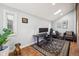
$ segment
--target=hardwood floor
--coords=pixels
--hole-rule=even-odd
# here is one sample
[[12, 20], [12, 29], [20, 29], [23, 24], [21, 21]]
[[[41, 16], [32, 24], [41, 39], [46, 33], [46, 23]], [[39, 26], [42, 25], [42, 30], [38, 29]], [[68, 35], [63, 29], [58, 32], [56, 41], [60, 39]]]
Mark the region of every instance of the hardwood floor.
[[32, 47], [30, 45], [29, 47], [23, 48], [22, 51], [22, 55], [25, 56], [42, 56], [44, 55]]
[[71, 42], [70, 47], [69, 56], [79, 56], [79, 48], [77, 47], [77, 43], [75, 42]]
[[[21, 56], [42, 56], [44, 55], [32, 47], [31, 46], [27, 46], [29, 47], [26, 47], [22, 49], [22, 53]], [[14, 56], [13, 52], [8, 55], [10, 56]]]
[[[32, 47], [30, 46], [28, 47], [26, 47], [22, 49], [22, 56], [42, 56], [44, 55]], [[79, 56], [79, 48], [77, 47], [77, 43], [75, 42], [71, 42], [70, 45], [69, 56]], [[11, 55], [11, 54], [10, 53], [10, 55]]]

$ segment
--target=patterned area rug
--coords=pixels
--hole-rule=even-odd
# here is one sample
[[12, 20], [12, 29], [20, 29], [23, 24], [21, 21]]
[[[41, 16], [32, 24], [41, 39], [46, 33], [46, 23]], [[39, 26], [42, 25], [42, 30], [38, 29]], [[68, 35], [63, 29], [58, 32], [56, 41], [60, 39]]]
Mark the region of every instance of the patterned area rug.
[[34, 48], [39, 51], [45, 55], [50, 56], [60, 56], [58, 55], [63, 56], [69, 55], [68, 54], [69, 46], [69, 42], [64, 40], [54, 39], [51, 40], [53, 41], [48, 41], [42, 40], [39, 44], [39, 46], [36, 44], [33, 45]]

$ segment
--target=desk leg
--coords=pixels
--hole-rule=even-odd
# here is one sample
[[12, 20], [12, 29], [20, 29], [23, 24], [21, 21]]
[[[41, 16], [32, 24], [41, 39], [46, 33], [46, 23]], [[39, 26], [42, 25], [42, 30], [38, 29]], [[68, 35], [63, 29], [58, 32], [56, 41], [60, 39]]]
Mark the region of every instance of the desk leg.
[[37, 37], [37, 45], [39, 45], [39, 37]]

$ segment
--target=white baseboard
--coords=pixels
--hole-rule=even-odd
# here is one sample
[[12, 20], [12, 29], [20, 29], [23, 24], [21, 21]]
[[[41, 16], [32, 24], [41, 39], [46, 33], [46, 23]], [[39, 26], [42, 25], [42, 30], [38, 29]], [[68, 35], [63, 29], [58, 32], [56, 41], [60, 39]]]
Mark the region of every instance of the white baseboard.
[[[25, 48], [26, 47], [34, 44], [35, 43], [37, 42], [34, 42], [21, 46], [21, 48]], [[9, 49], [9, 53], [14, 51], [14, 49], [10, 50]]]
[[26, 47], [34, 44], [35, 43], [37, 42], [32, 42], [32, 43], [21, 46], [21, 48], [25, 48]]
[[[25, 48], [25, 47], [35, 44], [33, 43], [37, 43], [37, 41], [34, 42], [21, 46], [21, 48]], [[41, 41], [40, 39], [39, 41]], [[43, 39], [42, 38], [42, 40], [43, 40]]]

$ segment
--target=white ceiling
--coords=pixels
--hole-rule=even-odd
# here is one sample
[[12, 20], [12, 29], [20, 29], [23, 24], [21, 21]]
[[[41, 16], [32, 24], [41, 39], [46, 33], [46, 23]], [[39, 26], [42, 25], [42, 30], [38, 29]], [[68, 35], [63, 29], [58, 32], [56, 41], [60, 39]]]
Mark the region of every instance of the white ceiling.
[[54, 14], [57, 10], [61, 9], [63, 14], [62, 16], [66, 14], [72, 10], [74, 9], [74, 4], [70, 3], [56, 3], [56, 5], [52, 5], [52, 3], [5, 3], [6, 6], [7, 4], [7, 6], [15, 8], [21, 10], [25, 12], [27, 12], [33, 15], [35, 15], [44, 19], [47, 19], [52, 21], [57, 19], [61, 17], [61, 15], [60, 14], [54, 15]]

